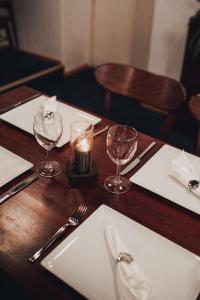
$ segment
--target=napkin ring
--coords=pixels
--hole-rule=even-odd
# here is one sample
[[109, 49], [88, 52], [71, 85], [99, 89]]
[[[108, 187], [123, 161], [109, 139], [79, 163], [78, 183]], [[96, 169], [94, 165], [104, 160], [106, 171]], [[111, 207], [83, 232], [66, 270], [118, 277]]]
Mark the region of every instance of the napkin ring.
[[200, 181], [193, 179], [194, 180], [190, 180], [188, 183], [188, 187], [190, 191], [191, 191], [198, 188], [199, 186]]
[[133, 257], [129, 254], [125, 252], [120, 252], [117, 258], [116, 257], [116, 261], [117, 263], [123, 261], [128, 264], [129, 264], [133, 261]]

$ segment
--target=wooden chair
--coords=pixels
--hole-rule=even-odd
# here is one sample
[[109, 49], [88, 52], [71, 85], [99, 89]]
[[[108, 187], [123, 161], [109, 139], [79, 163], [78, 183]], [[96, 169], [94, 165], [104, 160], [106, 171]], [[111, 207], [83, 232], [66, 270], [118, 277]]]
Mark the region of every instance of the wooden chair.
[[97, 81], [105, 90], [104, 109], [106, 114], [110, 112], [111, 95], [116, 94], [132, 98], [148, 109], [155, 111], [164, 115], [165, 117], [165, 121], [161, 129], [159, 138], [165, 140], [170, 131], [175, 120], [177, 111], [184, 100], [186, 96], [185, 90], [181, 84], [175, 80], [170, 78], [154, 74], [128, 65], [113, 63], [107, 63], [97, 67], [95, 71], [95, 77]]
[[0, 29], [2, 29], [5, 31], [6, 37], [11, 47], [18, 47], [18, 40], [16, 26], [15, 20], [12, 3], [12, 0], [0, 0]]

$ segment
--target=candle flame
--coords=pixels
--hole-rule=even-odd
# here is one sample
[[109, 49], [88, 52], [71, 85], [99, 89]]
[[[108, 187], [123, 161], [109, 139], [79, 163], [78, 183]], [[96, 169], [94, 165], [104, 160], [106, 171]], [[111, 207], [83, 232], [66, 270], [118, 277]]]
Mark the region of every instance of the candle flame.
[[88, 152], [90, 150], [90, 146], [88, 141], [85, 137], [85, 139], [82, 139], [77, 145], [78, 150], [82, 152]]

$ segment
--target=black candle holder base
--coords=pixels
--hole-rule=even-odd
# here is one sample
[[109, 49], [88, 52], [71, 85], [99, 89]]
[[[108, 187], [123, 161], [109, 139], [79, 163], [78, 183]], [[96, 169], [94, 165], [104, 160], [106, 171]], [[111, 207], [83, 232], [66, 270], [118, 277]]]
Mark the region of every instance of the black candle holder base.
[[95, 177], [97, 173], [96, 166], [95, 162], [93, 160], [92, 163], [90, 171], [86, 173], [81, 173], [83, 174], [77, 173], [77, 172], [74, 165], [69, 163], [66, 168], [66, 172], [68, 177], [70, 178], [68, 179], [86, 179], [90, 178]]

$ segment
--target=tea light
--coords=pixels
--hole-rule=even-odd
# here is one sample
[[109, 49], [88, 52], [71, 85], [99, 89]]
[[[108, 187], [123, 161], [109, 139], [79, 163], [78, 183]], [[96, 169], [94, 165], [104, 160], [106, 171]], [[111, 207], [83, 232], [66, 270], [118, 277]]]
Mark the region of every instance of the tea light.
[[74, 150], [74, 155], [75, 153], [74, 160], [75, 166], [77, 173], [82, 174], [87, 173], [90, 171], [91, 163], [91, 151], [89, 141], [85, 138], [84, 138], [77, 143]]

